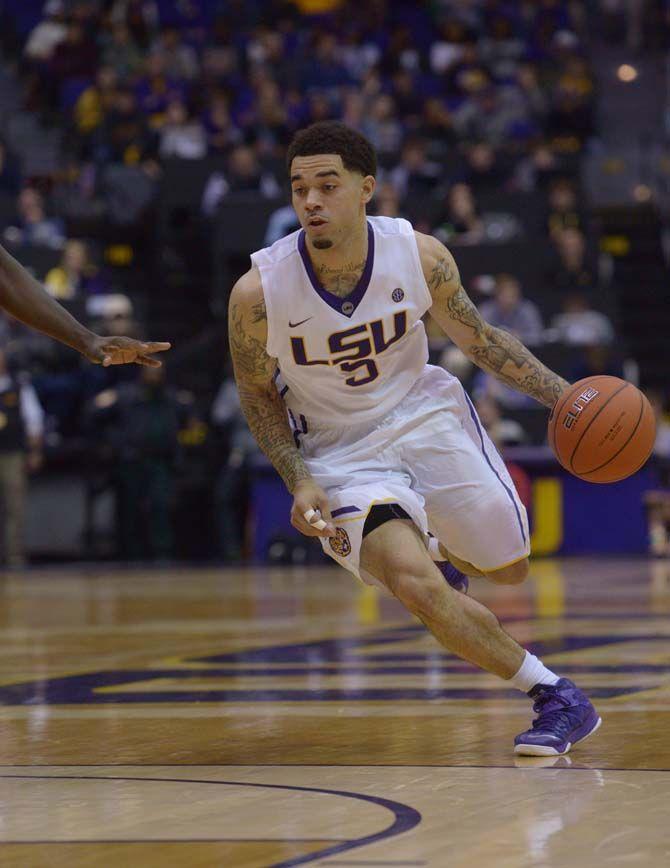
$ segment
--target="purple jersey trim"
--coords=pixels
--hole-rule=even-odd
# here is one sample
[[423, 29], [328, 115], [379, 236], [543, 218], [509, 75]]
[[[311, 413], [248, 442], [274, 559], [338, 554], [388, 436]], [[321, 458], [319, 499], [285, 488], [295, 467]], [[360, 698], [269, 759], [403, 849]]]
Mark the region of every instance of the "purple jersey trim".
[[334, 518], [344, 514], [355, 512], [361, 512], [360, 508], [353, 505], [339, 508], [331, 512], [331, 517]]
[[[341, 298], [329, 292], [321, 285], [315, 272], [307, 250], [304, 229], [300, 232], [298, 240], [298, 248], [306, 271], [313, 288], [324, 301], [335, 310], [348, 318], [351, 317], [362, 300], [370, 282], [374, 263], [374, 231], [368, 222], [368, 251], [365, 266], [359, 281], [353, 291], [346, 298]], [[343, 305], [347, 305], [348, 314], [342, 310]]]

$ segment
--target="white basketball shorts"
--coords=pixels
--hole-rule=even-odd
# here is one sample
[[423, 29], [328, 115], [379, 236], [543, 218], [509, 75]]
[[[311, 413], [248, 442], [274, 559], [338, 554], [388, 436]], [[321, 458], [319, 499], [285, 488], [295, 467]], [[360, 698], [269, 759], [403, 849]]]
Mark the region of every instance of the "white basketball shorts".
[[406, 511], [423, 534], [432, 533], [451, 553], [486, 573], [526, 558], [530, 552], [527, 514], [502, 459], [481, 424], [475, 410], [459, 381], [442, 368], [427, 365], [422, 375], [394, 409], [382, 417], [357, 426], [313, 428], [308, 421], [308, 431], [302, 438], [303, 454], [314, 480], [326, 491], [337, 536], [320, 540], [325, 552], [360, 579], [371, 584], [377, 581], [360, 569], [360, 553], [366, 516], [374, 504], [397, 503]]

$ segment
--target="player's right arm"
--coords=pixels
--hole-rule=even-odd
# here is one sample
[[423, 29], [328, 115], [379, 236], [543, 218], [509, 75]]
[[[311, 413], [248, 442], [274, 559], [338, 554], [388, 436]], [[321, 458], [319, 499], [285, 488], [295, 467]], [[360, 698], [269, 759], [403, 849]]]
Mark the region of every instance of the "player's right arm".
[[[326, 494], [314, 481], [296, 445], [289, 425], [285, 406], [274, 383], [276, 360], [267, 354], [267, 315], [260, 275], [254, 267], [237, 281], [232, 291], [229, 304], [229, 339], [232, 361], [242, 409], [250, 429], [259, 446], [279, 473], [294, 499], [290, 523], [306, 536], [334, 536]], [[323, 530], [318, 530], [307, 522], [303, 515], [310, 510], [318, 510], [327, 524]]]
[[165, 342], [143, 342], [128, 337], [100, 336], [90, 331], [73, 317], [31, 276], [29, 272], [0, 245], [0, 306], [19, 321], [69, 346], [84, 355], [89, 361], [104, 365], [134, 363], [156, 368], [162, 363], [151, 354], [168, 350], [171, 344]]

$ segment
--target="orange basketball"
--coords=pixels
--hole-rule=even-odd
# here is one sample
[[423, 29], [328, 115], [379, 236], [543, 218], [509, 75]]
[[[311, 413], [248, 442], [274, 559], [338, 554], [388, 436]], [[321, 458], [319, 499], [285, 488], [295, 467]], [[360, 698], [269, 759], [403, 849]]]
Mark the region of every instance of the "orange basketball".
[[623, 480], [641, 468], [651, 454], [655, 438], [655, 421], [652, 409], [646, 397], [632, 384], [613, 376], [591, 376], [577, 382], [560, 397], [551, 414], [548, 427], [548, 440], [561, 465], [575, 475], [590, 482], [607, 483]]

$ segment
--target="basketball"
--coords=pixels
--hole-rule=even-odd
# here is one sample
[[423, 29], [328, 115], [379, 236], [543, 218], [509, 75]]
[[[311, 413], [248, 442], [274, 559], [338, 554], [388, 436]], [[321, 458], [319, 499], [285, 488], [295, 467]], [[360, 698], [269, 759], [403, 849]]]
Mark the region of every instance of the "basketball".
[[644, 465], [651, 453], [655, 438], [655, 421], [652, 409], [647, 399], [634, 385], [615, 376], [590, 376], [577, 382], [558, 400], [549, 419], [548, 432], [549, 443], [561, 465], [579, 478], [596, 483], [616, 482], [632, 475]]

